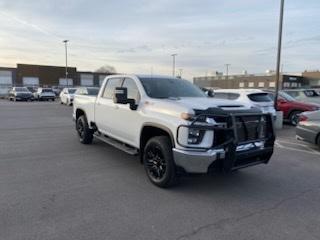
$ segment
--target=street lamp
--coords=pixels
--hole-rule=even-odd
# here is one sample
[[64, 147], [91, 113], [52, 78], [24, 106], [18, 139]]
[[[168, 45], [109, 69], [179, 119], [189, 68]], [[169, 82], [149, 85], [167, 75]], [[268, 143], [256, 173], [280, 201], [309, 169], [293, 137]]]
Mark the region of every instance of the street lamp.
[[68, 69], [67, 54], [67, 43], [70, 41], [68, 40], [63, 40], [63, 42], [65, 45], [65, 78], [67, 86], [67, 88], [69, 84], [68, 79]]
[[279, 29], [278, 38], [278, 42], [277, 57], [276, 76], [276, 85], [274, 102], [274, 106], [277, 111], [277, 103], [279, 91], [280, 73], [281, 55], [282, 37], [283, 20], [284, 6], [284, 0], [281, 0], [280, 9]]
[[226, 68], [226, 78], [228, 81], [229, 70], [229, 66], [232, 64], [225, 64]]
[[172, 73], [173, 77], [175, 77], [175, 59], [177, 55], [176, 53], [175, 53], [171, 55], [173, 58], [173, 65], [172, 68], [173, 66]]

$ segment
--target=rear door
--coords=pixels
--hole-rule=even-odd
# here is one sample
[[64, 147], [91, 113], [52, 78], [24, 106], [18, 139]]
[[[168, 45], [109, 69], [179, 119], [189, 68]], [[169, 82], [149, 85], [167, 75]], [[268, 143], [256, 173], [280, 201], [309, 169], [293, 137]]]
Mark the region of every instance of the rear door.
[[117, 87], [121, 87], [124, 78], [116, 77], [113, 78], [109, 78], [104, 86], [103, 90], [98, 97], [95, 106], [95, 123], [100, 131], [115, 138], [119, 138], [120, 134], [119, 133], [119, 129], [117, 129], [117, 111], [119, 108], [118, 104], [113, 103], [113, 97], [114, 89]]

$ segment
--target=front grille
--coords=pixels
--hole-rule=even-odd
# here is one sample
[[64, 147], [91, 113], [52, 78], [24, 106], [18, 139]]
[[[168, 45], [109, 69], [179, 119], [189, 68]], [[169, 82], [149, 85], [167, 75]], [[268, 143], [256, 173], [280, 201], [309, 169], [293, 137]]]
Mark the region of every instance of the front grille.
[[235, 119], [237, 138], [238, 136], [238, 142], [252, 141], [252, 140], [264, 138], [266, 137], [267, 124], [266, 117], [264, 116], [237, 116]]

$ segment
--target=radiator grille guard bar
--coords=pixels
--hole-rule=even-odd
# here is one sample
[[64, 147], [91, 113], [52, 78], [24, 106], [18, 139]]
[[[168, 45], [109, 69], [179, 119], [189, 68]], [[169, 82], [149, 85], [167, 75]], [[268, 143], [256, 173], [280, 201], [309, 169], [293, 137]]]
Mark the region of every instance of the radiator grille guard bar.
[[[185, 127], [203, 130], [213, 130], [215, 133], [214, 142], [210, 148], [202, 148], [202, 150], [217, 149], [224, 149], [226, 154], [224, 159], [222, 161], [222, 167], [225, 171], [229, 171], [254, 165], [261, 163], [267, 163], [273, 154], [273, 149], [275, 138], [273, 123], [273, 119], [271, 114], [264, 114], [260, 112], [253, 111], [249, 112], [235, 112], [225, 111], [221, 109], [214, 108], [205, 110], [195, 116], [190, 125], [182, 125], [178, 127], [177, 134], [180, 127]], [[258, 142], [263, 142], [264, 144], [263, 148], [254, 147], [249, 150], [237, 151], [237, 148], [249, 144], [254, 144]], [[214, 119], [217, 124], [213, 125], [207, 124], [205, 120], [209, 118]], [[197, 149], [196, 147], [183, 146], [178, 141], [178, 144], [186, 148]], [[259, 134], [261, 131], [264, 127], [264, 133], [261, 137]]]

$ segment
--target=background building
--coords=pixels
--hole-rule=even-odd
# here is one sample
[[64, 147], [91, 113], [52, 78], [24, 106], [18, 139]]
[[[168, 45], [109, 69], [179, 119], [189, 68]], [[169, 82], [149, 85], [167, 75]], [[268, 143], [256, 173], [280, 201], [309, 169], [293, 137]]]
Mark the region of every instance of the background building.
[[303, 77], [305, 82], [307, 83], [305, 84], [311, 87], [320, 87], [320, 74], [319, 70], [315, 70], [317, 71], [304, 71], [302, 74]]
[[36, 86], [47, 87], [58, 86], [62, 87], [71, 86], [100, 86], [103, 80], [106, 76], [111, 74], [106, 73], [85, 71], [77, 71], [77, 67], [68, 67], [68, 79], [65, 78], [65, 67], [57, 66], [34, 65], [26, 64], [17, 64], [17, 68], [10, 68], [0, 67], [0, 96], [6, 95], [10, 87], [15, 86]]
[[[247, 73], [239, 75], [230, 75], [228, 76], [224, 75], [197, 77], [194, 78], [194, 83], [201, 87], [220, 88], [227, 89], [250, 88], [259, 88], [264, 89], [271, 88], [275, 88], [276, 82], [276, 78], [275, 73], [271, 72], [264, 74], [247, 74]], [[305, 86], [306, 84], [302, 76], [284, 74], [280, 76], [280, 88], [300, 88]]]

